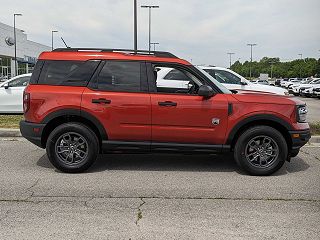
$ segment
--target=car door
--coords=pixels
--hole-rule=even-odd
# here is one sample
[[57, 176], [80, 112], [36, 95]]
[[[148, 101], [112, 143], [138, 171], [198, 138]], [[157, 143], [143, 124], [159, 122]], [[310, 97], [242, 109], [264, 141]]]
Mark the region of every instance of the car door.
[[126, 141], [151, 142], [151, 112], [150, 97], [148, 90], [145, 63], [136, 61], [105, 61], [100, 64], [95, 75], [88, 86], [83, 93], [81, 107], [82, 112], [89, 113], [98, 119], [103, 125], [108, 136], [108, 141]]
[[[150, 89], [154, 86], [154, 91], [151, 95], [152, 117], [152, 144], [163, 143], [181, 143], [208, 144], [216, 145], [223, 144], [227, 127], [228, 109], [228, 104], [225, 95], [221, 94], [217, 94], [210, 98], [206, 99], [197, 95], [197, 89], [203, 82], [184, 67], [178, 65], [174, 67], [175, 71], [179, 71], [188, 77], [186, 79], [192, 86], [187, 92], [184, 87], [174, 93], [169, 85], [167, 90], [163, 87], [158, 89], [155, 84], [155, 78], [149, 77], [151, 86]], [[158, 65], [153, 64], [152, 69]]]
[[28, 84], [30, 80], [30, 76], [21, 76], [23, 77], [18, 77], [4, 83], [3, 84], [0, 88], [0, 112], [3, 113], [22, 113], [23, 111], [23, 92], [25, 88]]

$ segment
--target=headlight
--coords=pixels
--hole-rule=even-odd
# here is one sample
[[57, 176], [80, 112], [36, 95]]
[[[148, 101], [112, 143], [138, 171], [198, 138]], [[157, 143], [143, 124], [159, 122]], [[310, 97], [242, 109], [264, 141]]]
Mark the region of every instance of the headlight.
[[306, 122], [307, 114], [308, 111], [306, 105], [298, 105], [297, 108], [297, 122], [303, 123]]

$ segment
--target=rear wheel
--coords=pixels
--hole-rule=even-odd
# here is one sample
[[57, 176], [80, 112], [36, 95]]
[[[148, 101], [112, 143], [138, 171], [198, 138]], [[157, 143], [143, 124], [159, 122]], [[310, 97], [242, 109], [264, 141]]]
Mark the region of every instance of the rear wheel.
[[243, 132], [236, 142], [234, 150], [234, 157], [238, 164], [247, 172], [252, 175], [269, 175], [275, 172], [282, 167], [284, 163], [287, 158], [288, 152], [288, 148], [285, 140], [281, 133], [275, 129], [271, 127], [267, 126], [255, 126]]
[[89, 128], [85, 125], [78, 123], [66, 123], [59, 126], [53, 130], [50, 134], [46, 145], [46, 149], [48, 157], [51, 163], [58, 169], [64, 172], [73, 173], [83, 172], [89, 168], [93, 163], [97, 157], [99, 144], [96, 136], [94, 132]]

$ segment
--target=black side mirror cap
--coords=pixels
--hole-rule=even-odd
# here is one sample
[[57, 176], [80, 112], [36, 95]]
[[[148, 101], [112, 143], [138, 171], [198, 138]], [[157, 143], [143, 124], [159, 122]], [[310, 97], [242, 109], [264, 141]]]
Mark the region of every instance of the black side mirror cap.
[[5, 89], [9, 89], [9, 84], [5, 84], [4, 87]]
[[242, 85], [248, 85], [248, 83], [244, 81], [241, 80], [240, 83]]
[[215, 92], [213, 90], [210, 86], [206, 85], [202, 85], [199, 87], [198, 94], [198, 95], [203, 97], [205, 98], [209, 98], [213, 96]]

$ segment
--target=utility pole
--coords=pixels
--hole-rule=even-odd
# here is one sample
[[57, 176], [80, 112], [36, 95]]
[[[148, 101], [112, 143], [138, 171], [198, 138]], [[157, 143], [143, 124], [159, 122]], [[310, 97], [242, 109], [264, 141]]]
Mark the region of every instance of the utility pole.
[[230, 52], [226, 54], [230, 55], [229, 56], [230, 60], [229, 65], [230, 70], [231, 69], [232, 61], [232, 55], [236, 54], [231, 52]]
[[56, 30], [52, 30], [51, 33], [51, 47], [53, 52], [54, 46], [54, 36], [53, 38], [54, 33], [55, 33], [59, 32]]
[[159, 8], [159, 6], [155, 5], [142, 5], [141, 8], [148, 8], [149, 10], [149, 36], [148, 47], [150, 53], [151, 50], [151, 9], [154, 8]]
[[275, 62], [270, 62], [271, 66], [271, 76], [270, 76], [272, 80], [273, 74], [273, 64], [277, 63]]
[[155, 52], [156, 50], [156, 45], [160, 45], [159, 44], [158, 42], [153, 42], [149, 44], [152, 45], [153, 45], [154, 49]]
[[[300, 79], [302, 76], [302, 61], [300, 64]], [[303, 59], [302, 56], [302, 54], [297, 54], [299, 55], [301, 60]]]
[[249, 46], [250, 46], [251, 50], [251, 54], [250, 57], [251, 55], [250, 60], [250, 69], [249, 67], [250, 71], [250, 80], [252, 76], [252, 50], [253, 46], [254, 46], [258, 45], [254, 43], [250, 43], [246, 45]]
[[17, 66], [17, 51], [16, 42], [17, 44], [16, 35], [16, 19], [15, 21], [16, 16], [22, 16], [22, 14], [16, 13], [14, 15], [14, 59], [15, 71], [15, 75], [13, 76], [17, 76], [18, 71]]
[[136, 54], [137, 51], [137, 0], [134, 0], [134, 50]]

